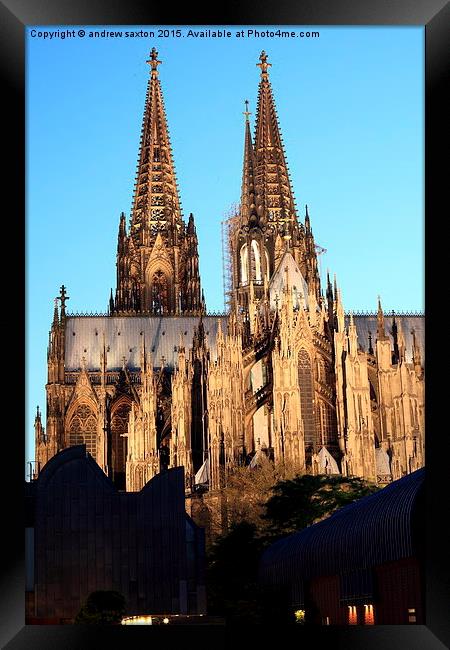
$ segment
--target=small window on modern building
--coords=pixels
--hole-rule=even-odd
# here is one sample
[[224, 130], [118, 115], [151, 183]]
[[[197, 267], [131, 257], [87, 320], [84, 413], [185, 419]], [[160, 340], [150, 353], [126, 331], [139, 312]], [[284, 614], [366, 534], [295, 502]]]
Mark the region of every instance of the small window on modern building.
[[330, 618], [327, 616], [322, 618], [322, 625], [330, 625]]
[[304, 624], [305, 622], [305, 610], [301, 609], [294, 611], [295, 620], [296, 624]]
[[408, 622], [411, 623], [416, 623], [416, 609], [414, 608], [408, 608]]
[[348, 624], [351, 625], [357, 625], [357, 610], [356, 606], [350, 606], [349, 604], [348, 609]]
[[374, 609], [372, 604], [368, 604], [364, 605], [364, 624], [367, 625], [373, 625], [374, 623]]

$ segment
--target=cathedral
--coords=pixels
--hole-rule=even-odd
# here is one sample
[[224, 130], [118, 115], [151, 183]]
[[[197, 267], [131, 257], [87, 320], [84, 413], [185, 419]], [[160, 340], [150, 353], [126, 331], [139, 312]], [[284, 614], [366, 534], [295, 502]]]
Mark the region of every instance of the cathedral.
[[77, 314], [67, 311], [67, 291], [63, 284], [56, 300], [49, 338], [46, 419], [45, 427], [38, 407], [35, 423], [36, 473], [59, 451], [81, 443], [119, 490], [138, 491], [156, 474], [170, 467], [185, 466], [186, 495], [198, 491], [218, 493], [227, 482], [227, 474], [235, 465], [256, 467], [264, 456], [276, 464], [289, 461], [300, 473], [353, 475], [384, 485], [424, 465], [424, 315], [383, 313], [381, 299], [374, 314], [347, 314], [335, 277], [322, 288], [318, 264], [321, 249], [315, 242], [307, 206], [301, 219], [297, 211], [270, 79], [268, 56], [261, 52], [256, 120], [252, 137], [248, 107], [246, 103], [240, 205], [226, 222], [226, 241], [231, 270], [226, 314], [208, 314], [199, 273], [198, 237], [194, 217], [183, 220], [160, 78], [158, 54], [153, 47], [148, 62], [150, 66], [131, 215], [120, 214], [117, 245], [117, 287], [111, 293], [106, 314]]

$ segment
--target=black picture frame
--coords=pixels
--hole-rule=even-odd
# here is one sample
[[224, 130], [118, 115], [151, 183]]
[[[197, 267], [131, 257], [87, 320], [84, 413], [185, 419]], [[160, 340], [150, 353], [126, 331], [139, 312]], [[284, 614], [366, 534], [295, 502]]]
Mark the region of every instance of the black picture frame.
[[26, 236], [24, 150], [25, 27], [29, 25], [73, 24], [234, 25], [244, 24], [359, 25], [424, 25], [426, 48], [426, 143], [425, 154], [426, 176], [425, 209], [426, 273], [427, 288], [426, 301], [427, 393], [426, 404], [427, 440], [426, 446], [427, 534], [427, 555], [426, 626], [374, 626], [370, 628], [304, 628], [278, 632], [283, 638], [296, 637], [295, 642], [328, 643], [338, 648], [437, 649], [450, 645], [448, 560], [449, 538], [441, 522], [447, 519], [448, 506], [445, 489], [448, 472], [445, 452], [447, 420], [439, 417], [439, 405], [444, 404], [443, 391], [444, 383], [432, 369], [439, 355], [432, 349], [440, 342], [445, 347], [447, 328], [430, 290], [440, 276], [439, 264], [446, 258], [445, 242], [435, 238], [440, 226], [436, 216], [441, 214], [447, 204], [444, 200], [446, 164], [445, 130], [448, 120], [444, 96], [450, 9], [444, 0], [394, 0], [375, 3], [371, 0], [298, 2], [293, 0], [255, 3], [230, 1], [219, 16], [217, 7], [200, 8], [187, 3], [174, 15], [170, 9], [133, 0], [121, 4], [104, 0], [91, 3], [50, 0], [43, 4], [27, 0], [8, 0], [0, 4], [0, 41], [3, 100], [3, 158], [6, 163], [2, 174], [3, 198], [11, 198], [11, 204], [3, 210], [3, 329], [3, 407], [10, 416], [3, 429], [3, 490], [2, 537], [3, 556], [0, 596], [0, 640], [2, 647], [14, 650], [21, 648], [86, 648], [127, 643], [132, 648], [159, 642], [159, 634], [171, 635], [170, 643], [194, 644], [200, 637], [220, 648], [236, 636], [244, 641], [248, 634], [254, 643], [264, 638], [262, 629], [237, 631], [221, 628], [84, 628], [80, 626], [25, 626], [25, 590], [23, 514], [24, 420], [23, 396], [25, 356], [22, 351], [25, 338], [24, 297], [26, 263], [24, 242]]

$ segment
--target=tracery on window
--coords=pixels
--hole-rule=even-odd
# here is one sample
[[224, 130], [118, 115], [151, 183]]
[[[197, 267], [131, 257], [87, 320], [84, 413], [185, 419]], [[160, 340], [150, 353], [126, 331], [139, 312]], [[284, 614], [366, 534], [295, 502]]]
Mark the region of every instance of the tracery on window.
[[240, 276], [241, 284], [244, 285], [248, 284], [248, 247], [245, 243], [240, 250]]
[[70, 423], [69, 430], [69, 446], [85, 444], [88, 452], [96, 459], [97, 441], [97, 420], [92, 409], [86, 404], [80, 404], [75, 411]]
[[251, 276], [254, 281], [260, 282], [262, 278], [261, 269], [261, 265], [260, 250], [258, 242], [256, 240], [252, 240], [251, 243], [250, 263], [251, 267]]
[[162, 315], [169, 313], [169, 287], [167, 277], [161, 270], [155, 272], [152, 278], [151, 285], [151, 310], [153, 313]]
[[111, 421], [112, 447], [112, 463], [114, 472], [125, 472], [127, 451], [127, 438], [122, 435], [127, 433], [128, 425], [128, 419], [130, 410], [130, 406], [128, 402], [120, 404], [114, 411]]
[[310, 357], [306, 350], [302, 349], [299, 353], [298, 361], [299, 383], [300, 391], [301, 409], [304, 426], [305, 440], [305, 447], [313, 448], [315, 441], [315, 433], [314, 410], [313, 402], [314, 396], [311, 361]]
[[323, 445], [328, 446], [332, 442], [333, 438], [333, 415], [332, 410], [329, 404], [321, 400], [320, 403], [320, 421], [321, 437], [321, 441]]
[[266, 266], [266, 277], [269, 277], [270, 275], [270, 264], [268, 252], [266, 248], [264, 246], [264, 251]]

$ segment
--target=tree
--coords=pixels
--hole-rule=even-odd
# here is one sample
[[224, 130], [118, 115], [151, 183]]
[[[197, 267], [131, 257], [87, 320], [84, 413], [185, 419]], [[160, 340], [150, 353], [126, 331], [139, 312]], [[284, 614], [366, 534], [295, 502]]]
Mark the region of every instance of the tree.
[[255, 534], [259, 535], [264, 534], [267, 524], [263, 518], [266, 502], [270, 498], [272, 489], [280, 480], [292, 478], [297, 474], [293, 465], [278, 463], [276, 467], [264, 454], [259, 461], [256, 467], [243, 466], [235, 467], [227, 473], [226, 484], [223, 490], [227, 513], [228, 526], [232, 527], [244, 522], [249, 523], [255, 526]]
[[289, 595], [281, 590], [276, 593], [260, 584], [258, 578], [259, 560], [263, 550], [279, 538], [298, 531], [329, 516], [339, 508], [377, 490], [376, 486], [358, 478], [324, 475], [295, 475], [291, 468], [283, 468], [281, 481], [270, 460], [256, 469], [238, 468], [228, 477], [225, 492], [227, 499], [229, 530], [217, 538], [209, 550], [207, 560], [208, 613], [225, 616], [230, 625], [268, 623], [284, 625], [295, 622], [288, 605]]
[[338, 509], [379, 489], [376, 485], [359, 478], [352, 478], [341, 476], [303, 474], [291, 479], [278, 482], [272, 489], [272, 495], [265, 504], [265, 514], [261, 515], [267, 524], [267, 533], [274, 538], [285, 536], [300, 530], [329, 516]]
[[124, 596], [120, 593], [116, 591], [104, 591], [100, 590], [91, 593], [86, 600], [75, 619], [75, 624], [115, 624], [120, 623], [125, 613], [126, 602]]
[[259, 558], [267, 543], [263, 537], [257, 534], [256, 525], [243, 521], [235, 525], [224, 535], [218, 538], [209, 551], [207, 572], [208, 606], [209, 613], [226, 617], [227, 625], [273, 623], [287, 623], [288, 608], [282, 598], [275, 599], [270, 589], [259, 584], [258, 579]]

